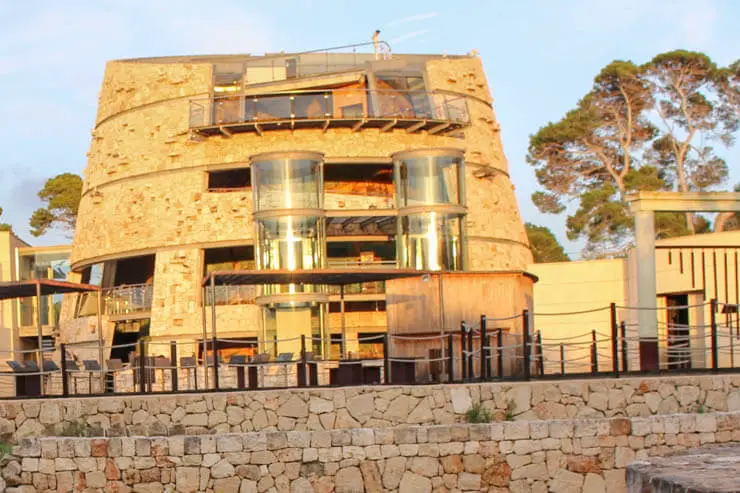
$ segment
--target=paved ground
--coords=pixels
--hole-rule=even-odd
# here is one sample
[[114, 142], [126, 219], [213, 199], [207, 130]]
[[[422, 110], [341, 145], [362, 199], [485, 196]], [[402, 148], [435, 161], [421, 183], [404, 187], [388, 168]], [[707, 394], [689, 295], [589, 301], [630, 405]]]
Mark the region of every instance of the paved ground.
[[719, 493], [740, 492], [740, 443], [736, 444], [693, 449], [677, 455], [661, 457], [652, 457], [647, 460], [635, 462], [627, 470], [628, 493]]

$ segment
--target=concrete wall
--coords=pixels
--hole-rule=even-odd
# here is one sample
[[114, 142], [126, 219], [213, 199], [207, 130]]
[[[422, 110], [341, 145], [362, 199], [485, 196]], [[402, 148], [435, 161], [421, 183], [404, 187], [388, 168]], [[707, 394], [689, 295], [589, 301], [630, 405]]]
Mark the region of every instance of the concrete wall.
[[621, 493], [625, 491], [625, 467], [635, 460], [671, 453], [704, 444], [740, 440], [740, 413], [714, 413], [710, 414], [652, 416], [648, 418], [614, 418], [511, 422], [473, 425], [448, 425], [324, 431], [282, 431], [200, 436], [97, 438], [29, 438], [14, 448], [14, 456], [3, 471], [0, 486], [9, 485], [8, 493], [69, 492], [160, 492], [164, 491], [230, 493], [274, 491], [335, 493], [397, 491], [401, 493], [422, 493], [458, 491], [585, 493]]

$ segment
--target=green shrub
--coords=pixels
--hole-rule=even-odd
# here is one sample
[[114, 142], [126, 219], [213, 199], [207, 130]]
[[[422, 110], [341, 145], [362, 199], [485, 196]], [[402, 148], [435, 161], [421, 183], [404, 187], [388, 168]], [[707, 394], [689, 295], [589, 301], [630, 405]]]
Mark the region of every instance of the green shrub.
[[505, 419], [506, 421], [510, 421], [514, 420], [515, 413], [516, 409], [516, 403], [512, 400], [511, 399], [507, 401], [507, 404], [505, 412]]
[[490, 423], [493, 419], [493, 415], [490, 409], [484, 407], [479, 403], [473, 405], [466, 413], [466, 419], [468, 423]]

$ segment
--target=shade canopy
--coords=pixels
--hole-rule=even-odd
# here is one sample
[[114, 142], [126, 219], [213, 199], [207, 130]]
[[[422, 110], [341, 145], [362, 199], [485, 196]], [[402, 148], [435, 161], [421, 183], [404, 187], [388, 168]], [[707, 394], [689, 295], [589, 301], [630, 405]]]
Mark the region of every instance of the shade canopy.
[[358, 283], [373, 282], [412, 277], [418, 277], [428, 274], [424, 271], [405, 269], [376, 269], [326, 269], [304, 270], [258, 270], [216, 271], [206, 276], [203, 281], [204, 286], [210, 284], [212, 278], [215, 285], [251, 285], [292, 284], [331, 285], [340, 286]]
[[33, 297], [37, 295], [37, 285], [41, 295], [49, 295], [70, 293], [89, 292], [99, 291], [100, 288], [92, 285], [47, 279], [38, 279], [34, 280], [7, 282], [0, 283], [0, 300], [12, 299], [17, 298]]

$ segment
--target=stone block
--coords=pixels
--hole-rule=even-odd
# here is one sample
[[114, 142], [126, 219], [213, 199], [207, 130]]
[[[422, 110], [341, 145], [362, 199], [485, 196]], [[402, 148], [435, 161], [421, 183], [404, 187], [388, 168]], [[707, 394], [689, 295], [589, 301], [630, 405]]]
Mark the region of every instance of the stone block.
[[335, 493], [364, 493], [363, 480], [362, 473], [358, 467], [345, 467], [337, 472], [335, 479]]
[[512, 421], [504, 423], [504, 438], [507, 440], [514, 440], [527, 439], [530, 437], [529, 430], [529, 422], [525, 421]]
[[431, 481], [430, 479], [419, 475], [409, 471], [406, 471], [402, 477], [399, 486], [399, 493], [431, 493], [432, 489]]

